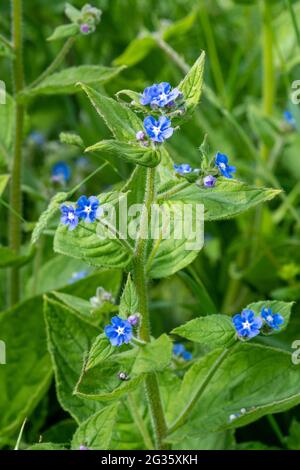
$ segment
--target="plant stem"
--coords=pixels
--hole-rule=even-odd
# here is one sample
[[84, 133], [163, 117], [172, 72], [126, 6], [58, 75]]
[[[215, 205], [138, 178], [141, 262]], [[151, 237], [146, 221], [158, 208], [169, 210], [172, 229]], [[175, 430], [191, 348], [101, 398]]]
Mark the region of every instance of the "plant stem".
[[196, 403], [210, 382], [210, 381], [216, 372], [227, 356], [229, 352], [231, 352], [233, 348], [225, 348], [220, 355], [211, 367], [203, 381], [195, 390], [194, 394], [186, 406], [183, 410], [178, 417], [170, 427], [168, 431], [169, 434], [173, 433], [176, 430], [187, 421], [188, 418]]
[[[148, 281], [146, 273], [146, 260], [148, 237], [148, 229], [151, 218], [151, 206], [154, 200], [155, 194], [155, 168], [148, 168], [143, 210], [141, 216], [140, 229], [138, 238], [136, 242], [133, 264], [133, 276], [139, 301], [139, 311], [141, 315], [141, 323], [139, 331], [139, 337], [142, 341], [151, 342], [148, 300]], [[157, 377], [154, 372], [146, 376], [145, 383], [146, 393], [154, 432], [156, 449], [160, 450], [165, 448], [164, 439], [167, 433], [167, 428], [161, 399]]]
[[205, 2], [201, 1], [202, 7], [200, 11], [200, 18], [204, 32], [206, 37], [206, 41], [208, 50], [208, 54], [210, 58], [212, 72], [213, 74], [216, 87], [219, 94], [222, 98], [225, 104], [227, 100], [225, 90], [225, 85], [221, 67], [216, 46], [213, 32], [206, 4]]
[[128, 397], [127, 395], [129, 409], [134, 421], [142, 436], [146, 447], [149, 450], [153, 450], [154, 448], [151, 437], [142, 417], [139, 412], [138, 408], [138, 404], [136, 402], [132, 393], [128, 393]]
[[286, 448], [286, 445], [284, 437], [280, 428], [274, 416], [272, 415], [267, 415], [267, 418], [271, 427], [275, 434], [278, 440], [283, 448]]
[[76, 39], [74, 38], [76, 37], [70, 37], [66, 42], [63, 47], [53, 61], [38, 78], [29, 85], [29, 89], [35, 87], [51, 74], [60, 66], [64, 59], [67, 54], [74, 44]]
[[[9, 246], [17, 254], [19, 253], [21, 244], [21, 223], [19, 218], [14, 214], [17, 213], [22, 216], [22, 199], [21, 190], [22, 168], [22, 146], [24, 122], [24, 105], [16, 102], [15, 121], [14, 152], [11, 173], [10, 196], [10, 206], [12, 210], [9, 217]], [[12, 36], [15, 55], [13, 62], [13, 75], [14, 91], [15, 97], [23, 89], [24, 85], [23, 57], [22, 44], [22, 0], [12, 0]], [[9, 304], [12, 305], [19, 301], [20, 289], [19, 269], [15, 267], [10, 269], [9, 280]]]
[[295, 13], [291, 0], [285, 0], [285, 2], [290, 13], [294, 28], [297, 40], [299, 46], [300, 48], [300, 32], [297, 21]]
[[156, 34], [153, 34], [155, 40], [156, 40], [157, 44], [170, 58], [185, 74], [189, 72], [190, 68], [189, 66], [179, 54], [170, 46], [163, 39], [160, 35]]
[[[275, 82], [273, 58], [273, 37], [272, 28], [271, 9], [269, 4], [269, 0], [263, 0], [262, 17], [263, 22], [262, 33], [263, 61], [263, 84], [262, 88], [263, 100], [263, 111], [265, 116], [268, 117], [272, 116], [274, 107], [275, 89]], [[262, 144], [261, 151], [261, 156], [264, 162], [269, 158], [270, 149], [264, 144]]]

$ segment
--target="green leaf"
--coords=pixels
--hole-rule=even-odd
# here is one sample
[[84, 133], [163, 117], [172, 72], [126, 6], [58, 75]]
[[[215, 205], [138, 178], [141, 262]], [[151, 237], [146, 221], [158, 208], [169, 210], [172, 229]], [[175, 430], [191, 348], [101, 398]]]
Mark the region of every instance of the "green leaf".
[[[106, 401], [118, 398], [130, 391], [135, 389], [148, 373], [162, 370], [167, 367], [171, 360], [172, 354], [172, 342], [165, 334], [144, 346], [115, 354], [111, 354], [113, 353], [105, 339], [96, 341], [85, 365], [75, 390], [75, 393], [79, 396], [95, 400]], [[130, 378], [126, 381], [121, 381], [118, 376], [119, 372], [125, 372]]]
[[68, 196], [67, 193], [59, 192], [52, 198], [49, 204], [47, 209], [41, 214], [37, 223], [32, 233], [31, 242], [33, 245], [38, 241], [43, 232], [48, 226], [51, 220], [54, 216], [63, 202], [65, 202]]
[[0, 104], [0, 162], [8, 162], [10, 158], [10, 153], [12, 149], [13, 145], [14, 126], [15, 106], [15, 101], [6, 91], [5, 96], [6, 101], [4, 106]]
[[300, 422], [295, 419], [293, 419], [292, 423], [289, 430], [289, 434], [286, 441], [287, 443], [288, 449], [293, 450], [300, 450]]
[[165, 333], [159, 337], [159, 338], [155, 340], [143, 347], [141, 347], [138, 353], [132, 370], [132, 374], [135, 375], [143, 374], [153, 372], [162, 371], [170, 364], [172, 356], [172, 343], [169, 337]]
[[253, 310], [258, 317], [261, 313], [262, 308], [271, 308], [273, 313], [279, 313], [284, 319], [283, 325], [281, 325], [280, 330], [272, 330], [271, 334], [277, 334], [284, 330], [287, 326], [289, 322], [292, 308], [295, 302], [288, 302], [278, 301], [262, 301], [249, 304], [246, 308]]
[[205, 58], [205, 53], [203, 51], [188, 73], [182, 81], [178, 86], [178, 89], [183, 93], [188, 114], [192, 114], [194, 110], [198, 104], [200, 100], [202, 92], [203, 81]]
[[204, 317], [196, 318], [172, 330], [171, 334], [176, 334], [192, 341], [213, 347], [227, 347], [233, 342], [236, 335], [236, 332], [230, 317], [226, 315], [214, 314]]
[[61, 132], [59, 135], [59, 139], [61, 143], [69, 145], [73, 145], [78, 147], [80, 148], [84, 148], [84, 143], [82, 139], [79, 135], [72, 132]]
[[60, 225], [56, 231], [54, 241], [54, 250], [59, 253], [81, 260], [92, 266], [107, 268], [118, 268], [125, 267], [130, 261], [130, 255], [127, 249], [115, 238], [110, 238], [110, 232], [99, 224], [95, 223], [88, 226], [77, 226], [75, 230], [69, 231], [66, 226]]
[[79, 92], [80, 88], [77, 85], [79, 81], [89, 85], [98, 84], [103, 84], [111, 80], [123, 70], [123, 67], [115, 68], [102, 66], [86, 65], [75, 67], [70, 67], [51, 75], [46, 78], [35, 87], [26, 89], [20, 94], [20, 99], [27, 100], [34, 96], [41, 95], [73, 94]]
[[176, 39], [184, 35], [188, 32], [189, 32], [192, 27], [193, 26], [198, 15], [197, 9], [196, 9], [186, 16], [175, 22], [167, 26], [163, 31], [163, 38], [166, 42], [174, 37]]
[[1, 196], [5, 189], [9, 180], [10, 176], [8, 175], [0, 175], [0, 196]]
[[113, 64], [119, 66], [124, 65], [129, 66], [133, 66], [143, 60], [156, 45], [155, 39], [149, 34], [135, 39], [129, 44], [123, 53], [114, 60]]
[[75, 24], [71, 23], [72, 24], [61, 25], [55, 28], [54, 32], [47, 39], [48, 41], [52, 41], [56, 40], [70, 37], [75, 36], [80, 32], [80, 29], [79, 24]]
[[135, 143], [137, 142], [129, 143], [120, 141], [112, 140], [103, 140], [85, 149], [86, 152], [91, 152], [96, 151], [106, 153], [113, 156], [116, 156], [128, 162], [148, 167], [154, 167], [158, 165], [161, 157], [159, 149], [155, 149], [152, 147], [146, 147]]
[[107, 337], [103, 334], [96, 338], [89, 352], [85, 366], [85, 370], [89, 370], [108, 359], [115, 351], [114, 347], [111, 344]]
[[28, 447], [26, 450], [31, 451], [56, 451], [69, 450], [65, 448], [63, 444], [59, 444], [50, 442], [42, 442], [44, 443], [40, 443], [34, 444]]
[[5, 343], [6, 355], [6, 364], [0, 365], [0, 436], [5, 437], [19, 430], [25, 418], [29, 416], [47, 390], [52, 377], [52, 372], [50, 358], [46, 348], [46, 338], [42, 312], [42, 299], [37, 297], [17, 305], [13, 309], [0, 313], [0, 340]]
[[117, 140], [128, 142], [132, 141], [136, 141], [136, 133], [144, 128], [141, 121], [134, 112], [124, 105], [111, 98], [102, 95], [92, 88], [82, 83], [79, 85], [87, 95], [97, 112], [103, 119]]
[[78, 422], [82, 422], [99, 410], [99, 405], [92, 401], [86, 400], [73, 394], [74, 387], [77, 382], [80, 375], [84, 358], [90, 349], [92, 343], [98, 333], [98, 330], [80, 317], [72, 310], [60, 303], [46, 296], [45, 301], [45, 317], [47, 328], [48, 346], [54, 369], [58, 399], [63, 409], [69, 412], [74, 419]]
[[135, 286], [131, 278], [130, 274], [129, 273], [125, 287], [120, 300], [119, 313], [121, 317], [127, 318], [129, 315], [134, 314], [138, 312], [138, 298]]
[[114, 404], [104, 408], [93, 415], [80, 425], [73, 438], [71, 446], [73, 450], [78, 450], [81, 444], [87, 446], [89, 450], [106, 450], [110, 449], [110, 445], [114, 429], [118, 415], [118, 410], [119, 404]]
[[[148, 256], [147, 269], [151, 278], [160, 278], [169, 276], [184, 268], [194, 261], [203, 246], [203, 215], [201, 210], [197, 209], [196, 205], [192, 201], [189, 208], [185, 207], [182, 201], [176, 201], [176, 203], [169, 201], [160, 206], [161, 213], [159, 219], [157, 215], [152, 216], [157, 218], [157, 233], [152, 241]], [[182, 229], [179, 233], [180, 226]]]
[[34, 254], [34, 250], [30, 250], [32, 251], [27, 255], [16, 255], [14, 251], [8, 247], [6, 247], [0, 246], [0, 269], [13, 266], [22, 266], [28, 262], [30, 260], [31, 260]]
[[211, 189], [197, 187], [194, 183], [182, 189], [177, 182], [178, 191], [169, 196], [169, 200], [175, 201], [179, 200], [184, 203], [193, 202], [199, 204], [203, 204], [205, 212], [204, 216], [206, 221], [227, 219], [238, 215], [243, 212], [252, 208], [263, 202], [269, 201], [278, 195], [282, 191], [275, 189], [263, 188], [250, 186], [240, 181], [234, 180], [230, 180], [223, 178], [219, 178], [215, 187]]
[[65, 14], [70, 21], [74, 23], [75, 23], [80, 19], [82, 14], [80, 10], [76, 8], [72, 5], [68, 3], [66, 3], [65, 6]]
[[[244, 426], [270, 413], [282, 412], [300, 403], [300, 393], [299, 389], [300, 371], [299, 366], [293, 365], [291, 353], [285, 351], [250, 343], [238, 343], [235, 347], [230, 349], [224, 359], [219, 365], [188, 418], [188, 422], [175, 433], [178, 438], [183, 435], [196, 436], [202, 432], [217, 432], [229, 428]], [[195, 383], [198, 389], [205, 382], [210, 371], [223, 352], [219, 349], [213, 351], [197, 361], [188, 371], [185, 375], [178, 395], [173, 397], [173, 410], [170, 416], [172, 423], [178, 416], [178, 409], [184, 409], [193, 396], [197, 393]], [[232, 422], [229, 418], [232, 414], [238, 415]]]

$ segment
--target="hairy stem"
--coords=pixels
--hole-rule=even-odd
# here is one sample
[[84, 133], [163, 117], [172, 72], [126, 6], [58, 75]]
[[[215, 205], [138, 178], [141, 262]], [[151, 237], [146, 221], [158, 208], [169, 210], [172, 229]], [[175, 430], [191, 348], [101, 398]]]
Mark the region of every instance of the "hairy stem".
[[76, 39], [74, 38], [76, 37], [70, 37], [66, 42], [63, 47], [53, 61], [37, 79], [30, 84], [29, 88], [35, 87], [36, 86], [55, 71], [61, 64], [68, 53], [74, 44]]
[[[24, 121], [24, 106], [17, 102], [15, 113], [15, 125], [14, 148], [13, 158], [11, 172], [10, 197], [9, 203], [12, 210], [9, 216], [9, 247], [17, 254], [19, 253], [21, 244], [21, 223], [20, 218], [16, 216], [16, 212], [22, 216], [22, 199], [21, 190], [22, 168], [22, 148]], [[23, 57], [22, 44], [22, 0], [12, 0], [12, 38], [15, 56], [13, 62], [13, 77], [14, 91], [15, 97], [23, 89], [24, 85]], [[12, 305], [19, 301], [20, 291], [19, 269], [15, 267], [10, 269], [9, 280], [9, 304]]]
[[[146, 256], [148, 237], [148, 228], [151, 216], [151, 206], [154, 200], [155, 194], [155, 168], [147, 168], [147, 178], [143, 209], [141, 217], [139, 236], [136, 242], [133, 264], [133, 276], [139, 300], [139, 311], [141, 315], [141, 323], [139, 331], [139, 337], [142, 341], [151, 342], [149, 310], [148, 301], [148, 281], [146, 273]], [[154, 372], [147, 376], [145, 382], [146, 392], [155, 438], [155, 444], [157, 449], [164, 449], [164, 439], [167, 433], [167, 428], [161, 399], [157, 377]]]

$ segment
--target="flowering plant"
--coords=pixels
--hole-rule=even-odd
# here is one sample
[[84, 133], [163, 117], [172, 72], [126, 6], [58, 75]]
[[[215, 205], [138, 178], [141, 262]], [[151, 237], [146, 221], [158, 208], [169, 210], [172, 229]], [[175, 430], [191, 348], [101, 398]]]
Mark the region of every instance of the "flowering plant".
[[[6, 133], [0, 129], [0, 151], [13, 156], [4, 163], [11, 174], [10, 200], [0, 208], [10, 211], [8, 247], [0, 245], [0, 267], [8, 268], [9, 308], [0, 316], [0, 340], [6, 341], [8, 363], [0, 371], [0, 446], [12, 446], [13, 439], [26, 448], [80, 450], [239, 448], [239, 430], [266, 416], [279, 436], [274, 413], [287, 412], [300, 403], [299, 370], [289, 349], [293, 331], [289, 326], [293, 305], [299, 294], [298, 237], [299, 215], [293, 204], [297, 199], [297, 189], [286, 197], [274, 168], [286, 138], [290, 146], [299, 122], [286, 110], [283, 123], [261, 115], [252, 103], [242, 108], [236, 96], [227, 101], [220, 67], [216, 66], [214, 47], [208, 47], [218, 90], [210, 86], [211, 76], [204, 77], [206, 53], [193, 50], [194, 63], [190, 68], [169, 44], [168, 39], [189, 31], [199, 14], [208, 30], [207, 18], [197, 11], [178, 23], [162, 25], [158, 32], [139, 35], [111, 65], [70, 65], [58, 71], [72, 47], [77, 44], [71, 62], [81, 53], [85, 64], [94, 52], [101, 49], [102, 59], [109, 62], [124, 42], [105, 41], [106, 21], [116, 21], [88, 3], [79, 9], [67, 4], [64, 11], [70, 22], [56, 28], [48, 40], [66, 41], [48, 67], [28, 86], [23, 79], [23, 57], [20, 0], [12, 0], [16, 34], [13, 50], [15, 93], [4, 113], [0, 107], [0, 121]], [[46, 103], [70, 94], [52, 118], [48, 109], [43, 115], [52, 122], [51, 132], [31, 130], [26, 136], [30, 112], [38, 123], [41, 114], [35, 110], [43, 96]], [[168, 56], [158, 73], [147, 64], [137, 75], [130, 69], [157, 47]], [[59, 423], [63, 438], [51, 426], [53, 415], [67, 414]], [[60, 142], [51, 140], [61, 120], [69, 131], [60, 133]], [[0, 176], [0, 201], [10, 178], [6, 173]], [[237, 57], [228, 88], [233, 84], [242, 48]], [[174, 63], [183, 72], [180, 80], [173, 69]], [[242, 115], [247, 121], [245, 128], [237, 120]], [[123, 11], [115, 7], [120, 19], [123, 23]], [[289, 239], [282, 249], [281, 238]], [[287, 445], [282, 437], [280, 446]], [[291, 187], [287, 177], [284, 184]]]

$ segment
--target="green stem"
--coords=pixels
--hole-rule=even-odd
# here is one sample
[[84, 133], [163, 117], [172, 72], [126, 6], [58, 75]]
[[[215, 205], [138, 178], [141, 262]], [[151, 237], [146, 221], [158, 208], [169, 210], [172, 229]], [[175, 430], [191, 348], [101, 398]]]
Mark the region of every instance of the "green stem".
[[208, 54], [210, 59], [211, 67], [216, 87], [218, 92], [222, 98], [224, 102], [228, 102], [227, 101], [225, 90], [225, 85], [221, 67], [216, 46], [213, 31], [205, 2], [201, 1], [202, 7], [200, 11], [200, 18], [206, 39], [206, 43], [208, 48]]
[[285, 0], [285, 2], [290, 13], [296, 36], [299, 47], [300, 47], [300, 32], [297, 21], [293, 6], [291, 0]]
[[[21, 190], [22, 168], [22, 146], [24, 122], [24, 108], [23, 104], [17, 103], [15, 113], [15, 125], [14, 148], [13, 159], [11, 173], [10, 196], [10, 200], [9, 204], [12, 210], [9, 219], [9, 246], [17, 254], [19, 253], [21, 244], [21, 223], [19, 218], [14, 214], [19, 213], [22, 217], [22, 199]], [[12, 36], [15, 55], [13, 62], [13, 75], [14, 91], [15, 97], [23, 89], [24, 85], [23, 57], [22, 44], [22, 0], [12, 0]], [[19, 269], [15, 267], [11, 269], [9, 277], [9, 300], [10, 306], [19, 301], [20, 289]]]
[[168, 431], [168, 435], [174, 432], [188, 420], [190, 414], [194, 407], [194, 406], [209, 384], [212, 378], [219, 368], [225, 359], [232, 350], [232, 348], [225, 348], [220, 355], [211, 367], [203, 381], [199, 384], [198, 388], [196, 387], [193, 395], [190, 400], [182, 411], [178, 417], [170, 427]]
[[[143, 210], [141, 216], [140, 229], [138, 238], [136, 242], [135, 251], [133, 261], [133, 277], [137, 292], [139, 303], [139, 311], [141, 315], [141, 323], [139, 331], [139, 337], [142, 341], [151, 342], [149, 310], [148, 301], [148, 281], [146, 273], [146, 260], [148, 237], [148, 229], [151, 218], [151, 206], [155, 197], [155, 168], [148, 168]], [[145, 386], [155, 439], [155, 445], [158, 450], [165, 448], [164, 440], [167, 433], [167, 427], [164, 414], [160, 393], [157, 377], [154, 373], [150, 373], [145, 380]]]
[[287, 448], [286, 447], [285, 439], [279, 426], [274, 416], [272, 415], [267, 415], [267, 418], [271, 427], [275, 434], [278, 440], [283, 448]]
[[[262, 33], [263, 61], [263, 83], [262, 87], [263, 101], [263, 111], [265, 116], [268, 117], [272, 116], [273, 112], [275, 97], [275, 75], [273, 59], [273, 40], [272, 25], [271, 8], [268, 0], [263, 0], [262, 17], [263, 22]], [[264, 162], [269, 159], [270, 148], [264, 144], [262, 144], [261, 151], [261, 156]]]
[[144, 442], [147, 449], [148, 450], [153, 450], [154, 448], [151, 437], [142, 417], [139, 412], [138, 408], [138, 404], [136, 402], [132, 393], [129, 393], [127, 397], [129, 409], [134, 421], [136, 426], [139, 430]]
[[74, 44], [76, 39], [74, 38], [76, 37], [70, 37], [66, 42], [63, 47], [53, 61], [38, 78], [29, 85], [29, 89], [35, 87], [39, 84], [46, 78], [50, 75], [59, 67], [70, 50]]
[[179, 54], [168, 44], [164, 41], [160, 35], [156, 34], [153, 34], [155, 40], [156, 40], [157, 44], [167, 55], [185, 74], [189, 72], [190, 68], [189, 66]]

